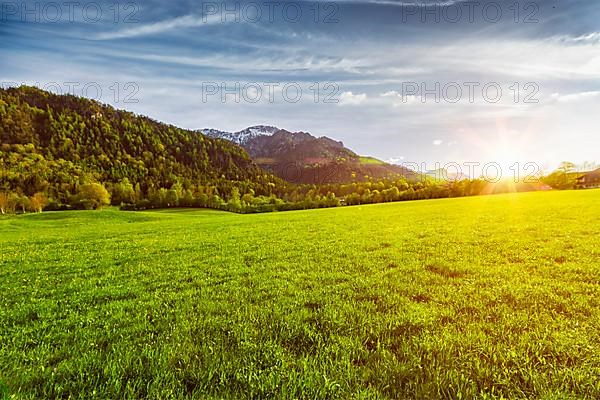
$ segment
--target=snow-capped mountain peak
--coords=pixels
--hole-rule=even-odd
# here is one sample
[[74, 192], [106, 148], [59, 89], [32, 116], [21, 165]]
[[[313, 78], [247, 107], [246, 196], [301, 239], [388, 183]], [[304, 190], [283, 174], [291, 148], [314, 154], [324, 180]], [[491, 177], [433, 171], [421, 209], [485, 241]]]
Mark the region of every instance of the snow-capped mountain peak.
[[212, 129], [202, 129], [201, 132], [209, 137], [226, 139], [237, 144], [242, 145], [254, 138], [260, 136], [271, 136], [280, 130], [279, 128], [273, 126], [263, 125], [256, 125], [237, 132], [229, 132]]

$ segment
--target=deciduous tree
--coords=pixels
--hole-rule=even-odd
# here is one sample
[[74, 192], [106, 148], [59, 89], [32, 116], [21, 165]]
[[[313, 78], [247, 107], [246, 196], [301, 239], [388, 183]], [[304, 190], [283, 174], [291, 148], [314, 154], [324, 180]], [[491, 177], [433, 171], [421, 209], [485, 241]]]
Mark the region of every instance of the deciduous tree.
[[77, 197], [79, 202], [84, 208], [89, 209], [97, 209], [110, 204], [110, 196], [108, 192], [104, 186], [98, 183], [92, 183], [90, 184], [85, 184], [80, 186]]
[[48, 203], [48, 199], [46, 195], [43, 193], [39, 192], [35, 194], [30, 198], [29, 197], [29, 202], [28, 206], [31, 211], [41, 213], [43, 209]]

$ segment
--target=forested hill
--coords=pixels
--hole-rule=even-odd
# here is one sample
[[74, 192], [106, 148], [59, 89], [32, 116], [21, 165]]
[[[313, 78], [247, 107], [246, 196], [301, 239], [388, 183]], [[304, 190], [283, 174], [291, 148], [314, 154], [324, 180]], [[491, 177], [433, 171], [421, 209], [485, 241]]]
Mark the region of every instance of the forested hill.
[[211, 192], [227, 196], [235, 186], [243, 192], [250, 189], [257, 194], [269, 195], [275, 186], [283, 185], [282, 181], [257, 167], [242, 148], [225, 140], [210, 138], [203, 135], [159, 122], [86, 99], [69, 95], [56, 95], [31, 87], [0, 89], [0, 190], [16, 191], [29, 195], [42, 192], [54, 199], [65, 201], [76, 192], [78, 185], [90, 182], [100, 182], [109, 186], [125, 180], [145, 197], [150, 192], [177, 186], [178, 190], [203, 191], [209, 186]]

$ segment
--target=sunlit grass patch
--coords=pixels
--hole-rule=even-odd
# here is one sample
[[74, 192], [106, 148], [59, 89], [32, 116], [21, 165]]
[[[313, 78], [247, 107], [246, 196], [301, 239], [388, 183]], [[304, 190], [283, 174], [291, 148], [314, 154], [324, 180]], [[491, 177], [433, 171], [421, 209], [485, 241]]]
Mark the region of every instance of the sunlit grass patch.
[[598, 398], [600, 369], [600, 190], [504, 195], [253, 215], [240, 215], [202, 210], [131, 212], [113, 210], [49, 213], [0, 219], [0, 383], [0, 394], [22, 398], [333, 398], [412, 399], [435, 398]]

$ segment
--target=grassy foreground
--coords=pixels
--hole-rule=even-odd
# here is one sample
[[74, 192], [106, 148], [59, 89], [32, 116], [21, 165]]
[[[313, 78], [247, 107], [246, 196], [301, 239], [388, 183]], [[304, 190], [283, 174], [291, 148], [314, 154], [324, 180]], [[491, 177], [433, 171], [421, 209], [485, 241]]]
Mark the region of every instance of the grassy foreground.
[[337, 398], [348, 399], [415, 398], [600, 398], [600, 190], [571, 192], [533, 193], [413, 202], [254, 215], [239, 215], [210, 211], [179, 211], [132, 213], [115, 211], [46, 213], [0, 219], [0, 397], [105, 399], [110, 398]]

